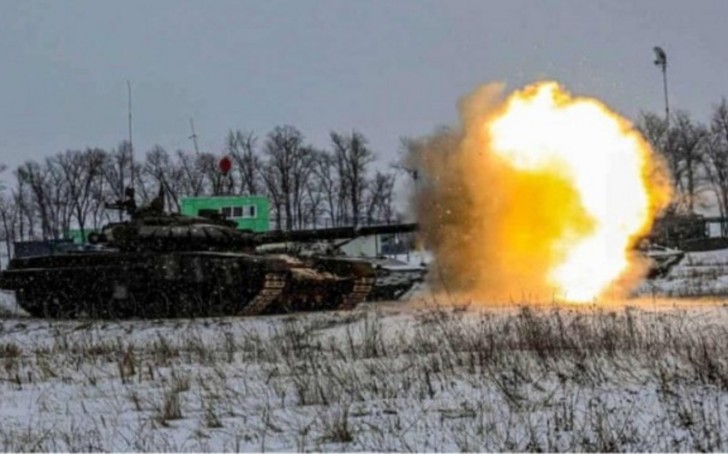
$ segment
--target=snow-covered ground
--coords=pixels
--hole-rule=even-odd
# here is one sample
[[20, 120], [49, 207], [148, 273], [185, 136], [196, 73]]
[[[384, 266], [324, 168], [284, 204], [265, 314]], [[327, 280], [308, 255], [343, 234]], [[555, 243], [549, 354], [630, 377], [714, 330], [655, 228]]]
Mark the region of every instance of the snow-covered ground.
[[415, 308], [399, 304], [362, 305], [353, 312], [258, 318], [108, 322], [51, 322], [17, 318], [0, 321], [0, 449], [15, 451], [131, 450], [135, 451], [344, 450], [386, 451], [621, 450], [725, 450], [728, 439], [728, 309], [718, 304], [689, 306], [664, 302], [658, 307], [603, 310], [593, 307], [512, 308], [443, 307], [427, 300]]
[[667, 276], [662, 278], [644, 281], [637, 290], [636, 294], [643, 296], [684, 297], [728, 296], [728, 249], [712, 251], [687, 253], [681, 262], [670, 270]]
[[6, 451], [282, 451], [326, 450], [345, 451], [578, 451], [726, 451], [728, 445], [728, 306], [719, 298], [686, 299], [660, 297], [700, 288], [717, 295], [728, 289], [728, 252], [691, 254], [666, 277], [643, 285], [641, 298], [603, 305], [522, 307], [515, 305], [450, 304], [425, 292], [409, 303], [362, 304], [354, 311], [271, 317], [108, 322], [100, 321], [44, 321], [8, 314], [17, 311], [12, 297], [0, 299], [0, 376], [0, 449]]

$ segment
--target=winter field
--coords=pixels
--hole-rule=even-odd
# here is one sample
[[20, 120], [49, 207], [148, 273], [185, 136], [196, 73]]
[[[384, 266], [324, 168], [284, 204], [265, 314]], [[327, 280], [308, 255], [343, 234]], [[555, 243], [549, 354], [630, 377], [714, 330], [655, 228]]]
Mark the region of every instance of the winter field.
[[[452, 305], [424, 293], [408, 303], [363, 304], [351, 312], [256, 318], [110, 322], [92, 321], [43, 321], [18, 316], [10, 298], [4, 302], [6, 311], [0, 325], [0, 449], [7, 451], [477, 451], [726, 451], [728, 447], [728, 308], [718, 295], [728, 292], [728, 252], [690, 254], [668, 277], [642, 285], [638, 299], [587, 306]], [[679, 295], [712, 294], [712, 298], [688, 299]]]

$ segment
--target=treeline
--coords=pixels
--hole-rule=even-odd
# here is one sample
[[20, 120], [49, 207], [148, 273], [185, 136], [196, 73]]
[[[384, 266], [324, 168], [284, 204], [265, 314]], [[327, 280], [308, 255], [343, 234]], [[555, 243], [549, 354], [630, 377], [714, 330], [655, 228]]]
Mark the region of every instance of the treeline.
[[638, 121], [638, 127], [651, 145], [663, 155], [673, 178], [675, 194], [670, 210], [677, 213], [688, 214], [695, 213], [697, 209], [717, 205], [720, 216], [728, 216], [728, 101], [724, 98], [713, 108], [709, 119], [706, 123], [693, 119], [687, 112], [678, 111], [668, 119], [663, 115], [651, 113], [642, 113]]
[[[167, 210], [179, 212], [182, 197], [226, 194], [267, 196], [271, 204], [271, 218], [275, 228], [292, 229], [393, 222], [398, 218], [394, 202], [395, 171], [372, 171], [375, 156], [365, 136], [359, 132], [343, 133], [332, 132], [326, 149], [308, 144], [300, 130], [291, 126], [279, 126], [260, 138], [254, 133], [237, 130], [228, 132], [224, 153], [196, 152], [187, 150], [168, 150], [158, 145], [142, 154], [136, 149], [133, 165], [134, 183], [137, 203], [146, 204], [156, 195], [161, 186], [166, 192]], [[6, 183], [0, 190], [0, 235], [9, 249], [13, 241], [62, 238], [69, 229], [78, 228], [84, 231], [97, 228], [109, 221], [120, 219], [120, 212], [105, 209], [105, 203], [123, 199], [132, 174], [131, 148], [127, 141], [112, 149], [91, 148], [61, 152], [40, 161], [30, 160], [13, 170], [4, 169]], [[675, 112], [668, 121], [663, 114], [641, 113], [636, 125], [654, 148], [663, 155], [673, 177], [675, 196], [670, 210], [680, 213], [692, 213], [715, 203], [721, 216], [728, 216], [728, 101], [724, 98], [713, 109], [707, 122], [697, 121], [684, 111]], [[234, 162], [229, 177], [222, 177], [218, 164], [223, 153]]]
[[[293, 126], [280, 126], [263, 137], [239, 130], [228, 132], [225, 152], [234, 163], [228, 177], [223, 176], [218, 167], [222, 154], [177, 150], [172, 152], [158, 145], [143, 154], [135, 150], [133, 166], [136, 203], [145, 204], [155, 197], [161, 186], [165, 191], [168, 211], [179, 211], [182, 197], [227, 194], [268, 196], [271, 206], [271, 218], [274, 226], [283, 229], [311, 228], [394, 221], [397, 216], [394, 204], [395, 172], [372, 171], [375, 155], [360, 132], [343, 133], [331, 132], [329, 148], [320, 149], [308, 144], [300, 131]], [[12, 172], [12, 178], [3, 188], [0, 198], [0, 231], [9, 248], [12, 241], [61, 238], [70, 228], [80, 228], [83, 232], [121, 217], [119, 212], [105, 208], [105, 203], [123, 199], [132, 175], [132, 151], [127, 141], [113, 149], [89, 148], [82, 150], [68, 150], [39, 161], [27, 161]]]

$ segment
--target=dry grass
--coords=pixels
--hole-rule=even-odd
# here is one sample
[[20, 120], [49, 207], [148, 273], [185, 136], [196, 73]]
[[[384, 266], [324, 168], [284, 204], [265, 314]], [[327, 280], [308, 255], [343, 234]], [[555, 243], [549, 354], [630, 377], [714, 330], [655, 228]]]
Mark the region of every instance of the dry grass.
[[0, 409], [5, 423], [0, 427], [0, 449], [8, 451], [147, 450], [227, 450], [604, 451], [628, 450], [695, 451], [724, 451], [728, 437], [725, 427], [728, 401], [728, 317], [723, 308], [655, 311], [630, 308], [609, 311], [592, 308], [512, 308], [490, 312], [471, 307], [433, 307], [416, 310], [362, 310], [351, 313], [256, 319], [106, 323], [45, 322], [6, 320], [0, 331]]

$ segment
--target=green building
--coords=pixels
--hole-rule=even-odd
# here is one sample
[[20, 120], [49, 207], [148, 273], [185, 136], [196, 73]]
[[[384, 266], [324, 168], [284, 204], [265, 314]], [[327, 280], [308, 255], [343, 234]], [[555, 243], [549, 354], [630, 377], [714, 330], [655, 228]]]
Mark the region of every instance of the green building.
[[265, 232], [269, 230], [269, 203], [267, 198], [263, 196], [205, 196], [203, 197], [186, 197], [181, 200], [180, 210], [182, 215], [196, 216], [200, 215], [201, 210], [211, 210], [219, 213], [228, 219], [237, 223], [237, 228], [259, 232]]
[[65, 232], [64, 238], [68, 240], [72, 240], [74, 244], [80, 244], [78, 245], [84, 244], [88, 242], [88, 236], [92, 233], [99, 231], [88, 226], [88, 228], [84, 229], [83, 236], [80, 229], [71, 229]]

